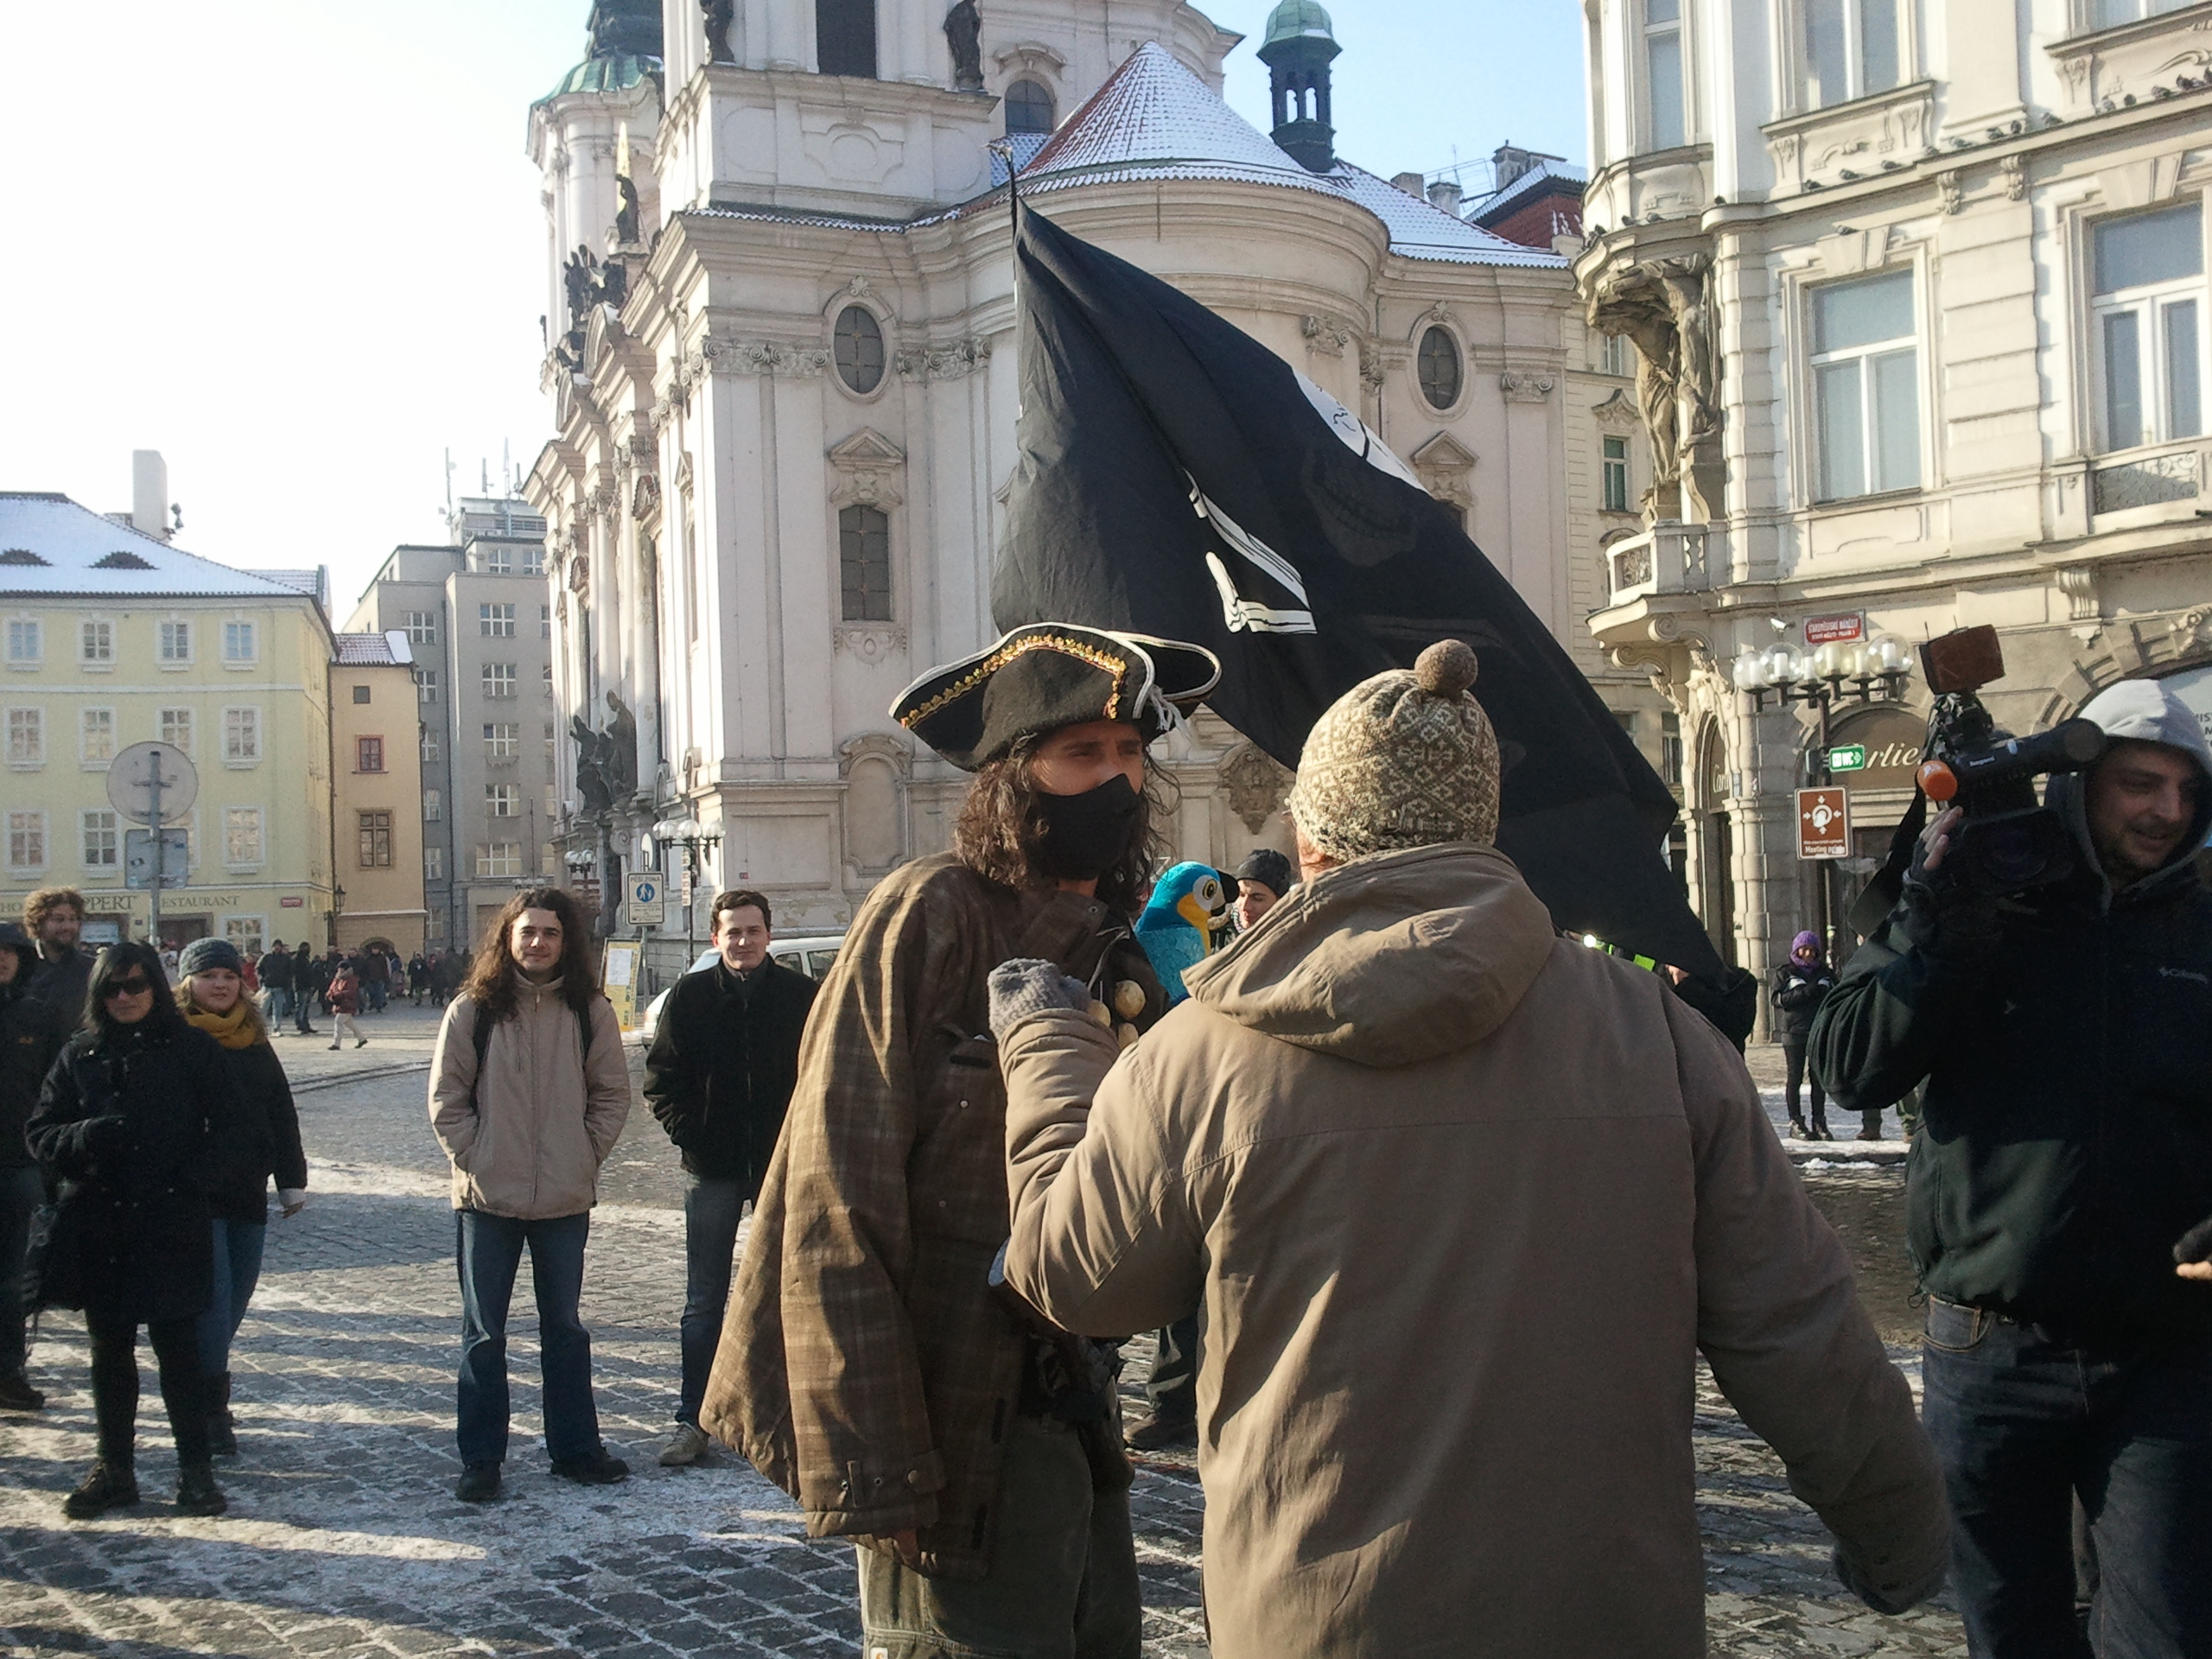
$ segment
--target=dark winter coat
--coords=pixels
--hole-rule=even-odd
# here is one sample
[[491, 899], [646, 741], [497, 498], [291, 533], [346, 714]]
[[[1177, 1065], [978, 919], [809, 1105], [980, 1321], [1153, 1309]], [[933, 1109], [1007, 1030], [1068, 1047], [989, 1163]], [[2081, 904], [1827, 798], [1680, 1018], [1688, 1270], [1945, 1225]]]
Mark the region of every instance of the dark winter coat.
[[67, 1031], [49, 1007], [29, 993], [20, 978], [0, 988], [0, 1169], [26, 1168], [35, 1163], [25, 1135], [26, 1126], [39, 1097], [41, 1085]]
[[264, 1039], [242, 1050], [221, 1049], [223, 1059], [238, 1097], [242, 1121], [261, 1153], [257, 1158], [238, 1160], [216, 1181], [210, 1192], [211, 1211], [216, 1218], [241, 1224], [266, 1224], [267, 1190], [272, 1175], [279, 1189], [302, 1190], [308, 1184], [308, 1173], [296, 1110], [283, 1067], [270, 1043]]
[[96, 953], [73, 947], [55, 956], [43, 957], [30, 982], [30, 994], [44, 1001], [67, 1029], [73, 1029], [85, 1020], [86, 999]]
[[1777, 1043], [1802, 1045], [1807, 1040], [1821, 1002], [1834, 988], [1834, 977], [1824, 960], [1808, 968], [1792, 960], [1777, 966], [1771, 972], [1769, 996], [1777, 1014], [1772, 1029]]
[[289, 991], [293, 986], [296, 969], [294, 957], [288, 951], [272, 951], [260, 958], [259, 971], [262, 984], [266, 988]]
[[41, 1289], [41, 1300], [67, 1306], [86, 1305], [137, 1321], [193, 1317], [205, 1311], [213, 1295], [209, 1192], [225, 1179], [230, 1161], [263, 1156], [257, 1131], [244, 1116], [223, 1052], [213, 1039], [175, 1019], [156, 1016], [108, 1038], [87, 1030], [72, 1038], [48, 1073], [29, 1128], [29, 1146], [50, 1179], [60, 1181], [60, 1220]]
[[681, 977], [668, 996], [646, 1063], [643, 1091], [652, 1111], [682, 1154], [683, 1167], [702, 1179], [740, 1181], [747, 1197], [756, 1197], [797, 1083], [799, 1043], [818, 988], [813, 980], [769, 959], [743, 984], [721, 963]]
[[[2050, 1325], [2079, 1340], [2132, 1343], [2212, 1334], [2212, 1293], [2174, 1274], [2173, 1244], [2212, 1212], [2212, 902], [2187, 849], [2163, 870], [2115, 892], [2094, 865], [2078, 775], [2053, 779], [2045, 798], [2071, 826], [2085, 861], [2068, 883], [2002, 904], [1995, 944], [1962, 950], [1923, 933], [1904, 905], [1853, 958], [1821, 1010], [1811, 1039], [1813, 1065], [1847, 1111], [1890, 1105], [1925, 1077], [1924, 1117], [1909, 1166], [1908, 1244], [1924, 1288], [1937, 1297]], [[2189, 849], [2212, 827], [2212, 789], [2206, 790]]]

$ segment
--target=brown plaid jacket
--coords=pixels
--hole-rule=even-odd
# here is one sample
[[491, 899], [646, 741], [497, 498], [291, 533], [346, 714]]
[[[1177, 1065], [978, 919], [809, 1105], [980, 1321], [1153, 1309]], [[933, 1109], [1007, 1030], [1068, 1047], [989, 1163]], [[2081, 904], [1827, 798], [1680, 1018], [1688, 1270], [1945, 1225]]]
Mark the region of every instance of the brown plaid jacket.
[[1133, 978], [1147, 988], [1147, 1025], [1164, 1009], [1164, 996], [1122, 918], [1080, 894], [1018, 891], [984, 878], [950, 855], [933, 855], [894, 871], [866, 901], [815, 1004], [802, 1045], [798, 1085], [757, 1205], [700, 1421], [800, 1502], [811, 1535], [879, 1536], [916, 1528], [930, 1574], [981, 1578], [989, 1564], [1003, 1437], [1016, 1410], [1030, 1338], [989, 1294], [987, 1272], [1009, 1231], [1003, 1086], [987, 1022], [987, 974], [1007, 958], [1045, 957], [1095, 984]]

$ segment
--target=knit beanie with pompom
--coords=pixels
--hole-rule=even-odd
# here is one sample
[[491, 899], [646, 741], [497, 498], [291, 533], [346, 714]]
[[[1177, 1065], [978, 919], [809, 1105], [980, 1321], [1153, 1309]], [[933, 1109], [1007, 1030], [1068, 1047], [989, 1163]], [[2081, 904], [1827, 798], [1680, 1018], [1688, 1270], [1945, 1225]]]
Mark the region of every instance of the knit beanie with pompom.
[[1424, 649], [1412, 671], [1392, 670], [1364, 680], [1326, 710], [1308, 736], [1287, 804], [1298, 826], [1312, 843], [1336, 861], [1451, 842], [1494, 842], [1498, 818], [1500, 760], [1497, 739], [1488, 717], [1471, 690], [1480, 667], [1475, 652], [1461, 640], [1444, 640]]

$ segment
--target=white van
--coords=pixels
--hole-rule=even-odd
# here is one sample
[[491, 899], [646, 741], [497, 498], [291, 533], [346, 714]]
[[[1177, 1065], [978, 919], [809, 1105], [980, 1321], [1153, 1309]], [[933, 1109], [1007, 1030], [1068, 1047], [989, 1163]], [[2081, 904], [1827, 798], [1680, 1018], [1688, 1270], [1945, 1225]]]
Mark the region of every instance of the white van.
[[[798, 935], [772, 938], [769, 954], [774, 962], [818, 982], [824, 981], [842, 947], [842, 933]], [[670, 990], [663, 989], [648, 1006], [638, 1027], [628, 1039], [650, 1045]], [[719, 950], [710, 945], [700, 952], [686, 971], [693, 974], [710, 967], [719, 959]]]

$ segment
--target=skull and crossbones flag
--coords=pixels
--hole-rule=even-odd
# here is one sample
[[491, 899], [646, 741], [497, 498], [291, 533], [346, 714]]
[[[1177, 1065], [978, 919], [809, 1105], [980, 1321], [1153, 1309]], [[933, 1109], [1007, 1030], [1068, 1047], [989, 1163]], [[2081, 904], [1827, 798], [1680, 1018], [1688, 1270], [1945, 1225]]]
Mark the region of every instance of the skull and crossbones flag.
[[1459, 525], [1362, 420], [1269, 349], [1162, 281], [1072, 236], [1023, 205], [1017, 208], [1018, 451], [999, 541], [992, 604], [1001, 630], [1054, 620], [1188, 640], [1214, 651], [1224, 674], [1208, 706], [1268, 753], [1294, 767], [1310, 728], [1334, 699], [1373, 673], [1406, 665], [1436, 639], [1463, 639], [1481, 658], [1478, 693], [1497, 730], [1504, 766], [1498, 841], [1561, 926], [1707, 976], [1721, 965], [1662, 853], [1676, 802], [1555, 639]]

